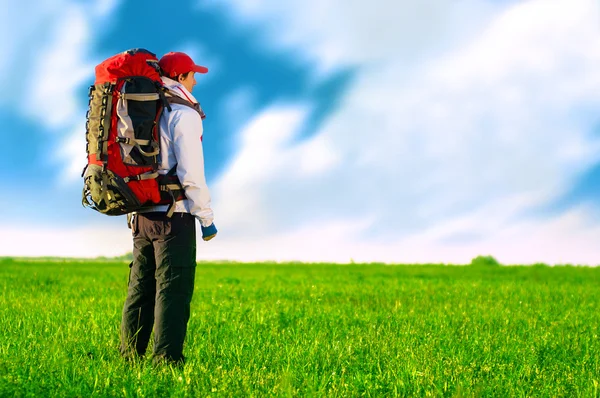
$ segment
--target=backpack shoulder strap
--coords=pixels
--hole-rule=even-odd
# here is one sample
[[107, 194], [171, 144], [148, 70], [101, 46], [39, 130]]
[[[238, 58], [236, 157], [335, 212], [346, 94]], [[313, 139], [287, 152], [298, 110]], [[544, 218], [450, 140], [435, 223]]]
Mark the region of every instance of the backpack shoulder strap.
[[176, 163], [166, 174], [167, 177], [171, 177], [176, 175], [177, 165]]
[[166, 99], [169, 104], [178, 104], [186, 106], [191, 108], [198, 112], [202, 119], [203, 119], [207, 118], [199, 103], [195, 104], [192, 103], [180, 97], [171, 95], [172, 96], [167, 96]]

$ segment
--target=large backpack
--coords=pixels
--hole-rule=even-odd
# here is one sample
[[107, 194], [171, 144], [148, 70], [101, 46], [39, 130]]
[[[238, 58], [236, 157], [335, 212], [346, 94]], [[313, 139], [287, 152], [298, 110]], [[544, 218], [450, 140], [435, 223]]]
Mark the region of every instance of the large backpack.
[[145, 207], [161, 204], [170, 204], [168, 215], [173, 213], [175, 201], [185, 198], [184, 192], [175, 174], [175, 167], [165, 175], [158, 176], [158, 159], [160, 144], [158, 122], [164, 108], [170, 108], [160, 76], [160, 69], [155, 54], [143, 49], [133, 49], [109, 58], [96, 67], [96, 79], [89, 92], [89, 109], [87, 115], [86, 132], [88, 163], [82, 174], [84, 185], [82, 196], [82, 204], [106, 215], [121, 215], [141, 210]]

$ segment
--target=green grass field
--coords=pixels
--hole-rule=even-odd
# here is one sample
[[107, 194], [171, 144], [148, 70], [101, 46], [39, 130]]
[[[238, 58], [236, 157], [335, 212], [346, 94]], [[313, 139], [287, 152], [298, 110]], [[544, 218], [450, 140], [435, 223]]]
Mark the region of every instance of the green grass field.
[[124, 363], [118, 355], [118, 332], [122, 305], [125, 298], [128, 267], [124, 262], [57, 262], [6, 260], [0, 263], [0, 396], [122, 396], [501, 396], [598, 397], [600, 377], [599, 307], [600, 297], [600, 268], [535, 266], [523, 267], [407, 265], [199, 264], [185, 353], [189, 360], [184, 368], [153, 367], [149, 358], [136, 363]]

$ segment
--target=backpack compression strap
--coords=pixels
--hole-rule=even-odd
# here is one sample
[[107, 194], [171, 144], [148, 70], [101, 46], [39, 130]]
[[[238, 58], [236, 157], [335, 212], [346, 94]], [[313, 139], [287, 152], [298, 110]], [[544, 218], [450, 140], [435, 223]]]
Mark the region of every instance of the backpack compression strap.
[[167, 210], [167, 217], [171, 217], [174, 212], [175, 208], [176, 202], [181, 200], [186, 199], [185, 192], [183, 187], [180, 183], [176, 174], [177, 164], [175, 164], [166, 174], [158, 177], [159, 187], [160, 191], [165, 193], [169, 195], [170, 199], [170, 204]]

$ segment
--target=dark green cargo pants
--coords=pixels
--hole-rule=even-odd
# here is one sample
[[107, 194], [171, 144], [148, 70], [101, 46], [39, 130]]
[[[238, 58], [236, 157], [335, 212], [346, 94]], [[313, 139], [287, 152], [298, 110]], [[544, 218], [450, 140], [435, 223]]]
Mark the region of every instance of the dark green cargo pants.
[[121, 329], [121, 352], [126, 358], [145, 355], [152, 331], [154, 329], [153, 361], [184, 362], [183, 345], [190, 313], [190, 307], [194, 286], [196, 259], [196, 241], [195, 218], [188, 213], [175, 213], [169, 220], [163, 212], [141, 213], [133, 217], [132, 230], [134, 247], [128, 286], [128, 295], [123, 309]]

